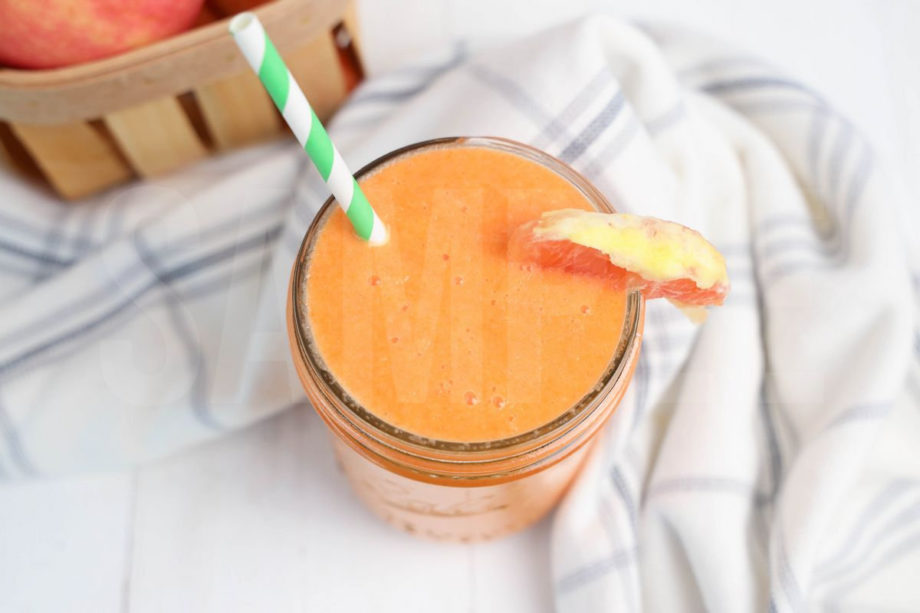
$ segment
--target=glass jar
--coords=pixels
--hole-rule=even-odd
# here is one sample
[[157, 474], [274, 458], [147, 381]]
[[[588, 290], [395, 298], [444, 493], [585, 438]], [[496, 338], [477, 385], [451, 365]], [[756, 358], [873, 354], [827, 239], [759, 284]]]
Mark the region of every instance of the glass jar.
[[[430, 439], [407, 432], [381, 420], [349, 396], [326, 366], [312, 341], [303, 292], [313, 246], [326, 217], [336, 204], [330, 197], [315, 218], [302, 243], [292, 271], [287, 308], [288, 333], [295, 366], [310, 402], [333, 434], [333, 444], [345, 474], [357, 493], [371, 509], [390, 523], [410, 533], [439, 540], [468, 541], [490, 539], [522, 529], [545, 515], [560, 499], [586, 457], [589, 448], [620, 401], [632, 377], [640, 348], [644, 317], [644, 300], [638, 292], [629, 293], [623, 321], [610, 324], [622, 326], [620, 341], [599, 381], [580, 401], [547, 424], [507, 439], [465, 443]], [[508, 140], [488, 137], [435, 139], [408, 146], [383, 156], [360, 170], [355, 176], [359, 179], [382, 165], [431, 147], [484, 147], [511, 153], [538, 163], [568, 180], [598, 211], [613, 212], [611, 205], [585, 178], [560, 161], [536, 149]]]

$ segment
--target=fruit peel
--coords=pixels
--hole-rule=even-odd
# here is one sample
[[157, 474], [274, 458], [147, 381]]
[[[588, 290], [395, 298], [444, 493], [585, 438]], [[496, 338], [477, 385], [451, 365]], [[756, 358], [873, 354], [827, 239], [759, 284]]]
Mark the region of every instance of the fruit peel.
[[535, 262], [541, 266], [600, 277], [613, 288], [640, 291], [647, 299], [666, 298], [687, 314], [693, 321], [701, 321], [705, 315], [703, 307], [721, 305], [730, 288], [724, 257], [696, 231], [676, 223], [654, 218], [623, 214], [608, 214], [589, 211], [564, 209], [545, 213], [538, 219], [523, 224], [512, 235], [508, 246], [510, 259]]
[[655, 218], [622, 213], [610, 214], [572, 209], [545, 212], [532, 230], [537, 240], [565, 240], [604, 252], [613, 264], [637, 274], [650, 281], [663, 282], [684, 278], [692, 279], [699, 289], [709, 289], [717, 284], [728, 282], [725, 261], [721, 254], [695, 230], [679, 224]]

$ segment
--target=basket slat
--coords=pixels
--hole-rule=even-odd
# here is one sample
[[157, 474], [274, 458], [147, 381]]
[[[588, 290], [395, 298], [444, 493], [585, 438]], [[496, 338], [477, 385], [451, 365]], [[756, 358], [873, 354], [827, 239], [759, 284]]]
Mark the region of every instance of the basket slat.
[[0, 163], [32, 180], [44, 183], [46, 179], [44, 174], [30, 154], [8, 124], [0, 122]]
[[345, 80], [339, 64], [338, 53], [331, 33], [326, 32], [298, 48], [285, 54], [285, 60], [293, 76], [302, 87], [317, 115], [323, 121], [329, 118], [345, 99], [346, 95]]
[[12, 131], [36, 162], [49, 181], [61, 195], [69, 199], [79, 198], [105, 187], [124, 181], [132, 177], [133, 173], [110, 140], [86, 122], [76, 122], [68, 124], [53, 126], [10, 123]]
[[178, 100], [171, 97], [152, 101], [106, 115], [103, 120], [132, 166], [141, 176], [150, 177], [159, 175], [206, 156], [208, 151], [198, 137], [191, 122], [184, 112]]
[[217, 149], [226, 149], [267, 139], [279, 133], [281, 128], [281, 122], [270, 98], [254, 73], [247, 72], [217, 82], [204, 85], [195, 89], [194, 94], [200, 108], [209, 132]]

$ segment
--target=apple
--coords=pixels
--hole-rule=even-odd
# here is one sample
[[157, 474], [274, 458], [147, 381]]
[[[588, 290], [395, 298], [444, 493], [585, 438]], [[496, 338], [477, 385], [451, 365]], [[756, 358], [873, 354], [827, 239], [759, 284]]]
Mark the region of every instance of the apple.
[[114, 55], [172, 35], [186, 29], [193, 23], [201, 8], [203, 0], [0, 0], [0, 64], [21, 68], [40, 69], [67, 66]]

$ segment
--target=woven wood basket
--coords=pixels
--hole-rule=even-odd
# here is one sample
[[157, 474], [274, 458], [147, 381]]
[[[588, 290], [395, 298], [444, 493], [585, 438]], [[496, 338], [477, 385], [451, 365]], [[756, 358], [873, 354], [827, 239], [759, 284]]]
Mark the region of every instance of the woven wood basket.
[[[0, 162], [45, 182], [66, 199], [78, 199], [132, 178], [157, 176], [189, 164], [212, 153], [288, 134], [278, 112], [228, 35], [227, 21], [245, 3], [239, 0], [209, 0], [196, 28], [159, 42], [110, 58], [60, 69], [33, 71], [0, 68]], [[329, 117], [363, 76], [353, 1], [342, 0], [275, 0], [254, 9], [322, 120]]]

